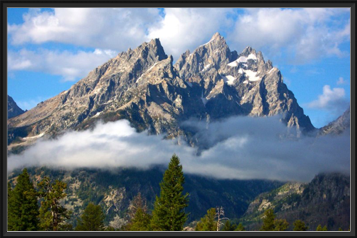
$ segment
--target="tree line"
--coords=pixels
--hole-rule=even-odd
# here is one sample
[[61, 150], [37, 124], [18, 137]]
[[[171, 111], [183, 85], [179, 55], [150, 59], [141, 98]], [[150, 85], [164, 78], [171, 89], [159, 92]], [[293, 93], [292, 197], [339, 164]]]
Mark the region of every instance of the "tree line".
[[[105, 215], [101, 206], [90, 202], [86, 207], [82, 215], [78, 218], [76, 227], [74, 229], [68, 221], [73, 213], [61, 205], [60, 201], [67, 196], [65, 192], [67, 184], [59, 180], [51, 181], [49, 177], [44, 177], [37, 185], [37, 190], [31, 181], [26, 167], [18, 177], [14, 189], [11, 189], [10, 183], [8, 183], [8, 231], [115, 231], [114, 227], [104, 226]], [[145, 198], [142, 197], [140, 192], [134, 197], [132, 202], [128, 209], [129, 222], [119, 229], [125, 231], [182, 231], [187, 220], [188, 214], [184, 211], [190, 201], [188, 199], [189, 193], [183, 194], [183, 185], [185, 180], [179, 158], [174, 153], [160, 183], [160, 194], [156, 197], [153, 211], [149, 213]], [[194, 231], [244, 231], [246, 230], [242, 223], [236, 224], [232, 223], [229, 219], [224, 217], [223, 208], [211, 208], [207, 210], [207, 214], [198, 221], [195, 227]], [[264, 214], [263, 223], [260, 231], [284, 231], [288, 229], [289, 223], [284, 219], [276, 219], [273, 209], [267, 209]], [[294, 222], [294, 231], [307, 231], [308, 228], [303, 221], [298, 220]], [[327, 231], [327, 227], [319, 225], [316, 230], [319, 231]], [[227, 220], [223, 225], [222, 220]]]

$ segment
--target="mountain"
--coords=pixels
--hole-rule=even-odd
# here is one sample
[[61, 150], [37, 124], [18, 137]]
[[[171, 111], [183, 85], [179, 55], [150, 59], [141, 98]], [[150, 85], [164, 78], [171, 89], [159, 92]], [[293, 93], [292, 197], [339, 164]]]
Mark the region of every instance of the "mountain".
[[343, 114], [334, 121], [323, 127], [319, 129], [318, 134], [321, 135], [325, 135], [330, 134], [337, 135], [342, 133], [345, 131], [350, 129], [350, 116], [351, 118], [350, 111], [350, 106]]
[[8, 142], [14, 144], [19, 143], [23, 137], [37, 138], [42, 136], [51, 137], [64, 133], [67, 129], [80, 130], [92, 127], [96, 121], [101, 120], [105, 122], [127, 118], [138, 131], [147, 130], [151, 134], [157, 134], [166, 133], [168, 138], [181, 137], [193, 146], [204, 147], [195, 137], [196, 132], [181, 125], [183, 121], [194, 118], [200, 120], [209, 122], [237, 115], [250, 116], [270, 116], [281, 114], [283, 123], [297, 129], [297, 135], [315, 130], [308, 116], [304, 115], [303, 109], [299, 106], [294, 95], [283, 82], [283, 78], [279, 70], [273, 66], [270, 61], [265, 62], [261, 52], [257, 52], [250, 47], [245, 48], [243, 52], [239, 54], [235, 51], [231, 51], [221, 35], [217, 32], [208, 43], [200, 46], [191, 53], [187, 50], [173, 65], [173, 57], [166, 55], [159, 39], [153, 39], [148, 43], [144, 43], [134, 50], [128, 49], [107, 62], [91, 71], [87, 76], [62, 93], [41, 103], [34, 108], [15, 118], [8, 120], [9, 135]]
[[[75, 226], [76, 220], [90, 202], [101, 205], [106, 214], [105, 224], [113, 226], [117, 228], [128, 220], [126, 213], [134, 197], [140, 192], [147, 202], [150, 213], [153, 208], [156, 195], [159, 195], [160, 191], [159, 183], [161, 182], [165, 168], [161, 167], [153, 167], [146, 170], [142, 170], [126, 168], [117, 168], [110, 171], [106, 171], [98, 169], [83, 169], [67, 170], [44, 168], [27, 168], [32, 181], [36, 184], [45, 176], [49, 176], [53, 180], [58, 179], [67, 183], [67, 187], [66, 191], [67, 197], [61, 201], [64, 206], [74, 212], [70, 222]], [[187, 223], [198, 220], [205, 215], [209, 208], [218, 206], [222, 206], [227, 209], [225, 215], [231, 218], [238, 217], [243, 214], [248, 207], [250, 201], [255, 198], [258, 194], [272, 190], [284, 184], [278, 181], [256, 180], [224, 180], [202, 177], [185, 173], [184, 193], [189, 192], [189, 206], [184, 210], [189, 214]], [[9, 182], [14, 185], [18, 176], [21, 172], [19, 169], [10, 173], [8, 177]]]
[[20, 108], [13, 99], [13, 98], [8, 95], [8, 119], [11, 118], [15, 117], [25, 112], [25, 111]]
[[262, 223], [262, 217], [265, 210], [269, 208], [273, 209], [278, 219], [285, 219], [290, 223], [289, 230], [293, 230], [293, 222], [298, 219], [302, 220], [306, 223], [310, 230], [316, 230], [318, 225], [327, 226], [328, 230], [337, 230], [341, 227], [344, 230], [348, 230], [350, 225], [350, 177], [339, 173], [324, 173], [316, 175], [310, 183], [288, 183], [270, 192], [264, 193], [260, 195], [251, 202], [246, 212], [240, 220], [251, 229], [259, 229]]

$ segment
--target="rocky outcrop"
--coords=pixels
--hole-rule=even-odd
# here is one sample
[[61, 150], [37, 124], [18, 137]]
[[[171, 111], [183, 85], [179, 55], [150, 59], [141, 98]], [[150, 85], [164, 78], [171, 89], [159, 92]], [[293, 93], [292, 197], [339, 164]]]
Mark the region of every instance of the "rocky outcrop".
[[259, 229], [264, 211], [269, 208], [273, 209], [278, 219], [285, 219], [290, 223], [289, 230], [293, 230], [293, 222], [298, 219], [302, 220], [306, 223], [310, 230], [316, 230], [318, 225], [327, 226], [328, 230], [337, 230], [341, 228], [344, 230], [348, 230], [350, 223], [350, 177], [339, 173], [325, 173], [315, 176], [311, 182], [306, 184], [300, 183], [288, 183], [279, 188], [267, 193], [259, 195], [249, 206], [246, 212], [242, 218], [243, 222], [248, 224], [254, 221], [254, 224], [250, 226], [250, 229]]
[[65, 91], [55, 97], [45, 101], [29, 111], [15, 118], [8, 120], [10, 144], [18, 137], [31, 137], [41, 134], [49, 137], [64, 133], [67, 129], [82, 130], [92, 126], [98, 120], [113, 121], [125, 118], [139, 131], [146, 130], [151, 134], [157, 134], [166, 133], [168, 138], [180, 137], [187, 141], [193, 146], [201, 146], [199, 141], [193, 139], [195, 132], [181, 126], [181, 122], [193, 118], [209, 122], [236, 115], [253, 116], [271, 116], [280, 114], [282, 122], [289, 126], [297, 129], [297, 137], [301, 133], [307, 133], [315, 129], [292, 93], [283, 82], [283, 78], [279, 70], [273, 66], [270, 61], [265, 62], [262, 54], [249, 47], [239, 54], [235, 51], [231, 51], [222, 36], [216, 33], [209, 42], [200, 46], [191, 53], [188, 51], [180, 56], [177, 62], [173, 65], [173, 58], [166, 55], [158, 38], [143, 44], [134, 50], [120, 53], [114, 58], [90, 72], [87, 76]]
[[321, 135], [326, 135], [330, 134], [333, 135], [337, 135], [342, 133], [350, 129], [350, 119], [351, 115], [350, 114], [350, 106], [343, 114], [334, 121], [323, 127], [319, 129], [318, 134]]
[[22, 114], [23, 112], [24, 114], [24, 110], [23, 110], [19, 107], [18, 106], [14, 100], [13, 99], [13, 98], [8, 95], [8, 119], [11, 118], [15, 117]]

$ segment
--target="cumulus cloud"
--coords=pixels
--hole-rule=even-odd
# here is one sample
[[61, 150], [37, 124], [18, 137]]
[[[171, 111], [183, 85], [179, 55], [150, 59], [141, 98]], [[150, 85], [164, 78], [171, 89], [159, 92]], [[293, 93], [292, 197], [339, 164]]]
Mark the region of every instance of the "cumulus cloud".
[[80, 51], [73, 53], [69, 51], [52, 51], [44, 49], [36, 51], [31, 51], [24, 49], [18, 52], [10, 51], [8, 55], [8, 70], [11, 71], [21, 70], [45, 72], [54, 75], [61, 75], [65, 81], [71, 81], [85, 76], [93, 69], [116, 55], [116, 51], [108, 50], [96, 49], [92, 52]]
[[234, 45], [238, 49], [242, 49], [248, 45], [261, 50], [266, 54], [272, 56], [281, 54], [282, 50], [288, 52], [291, 62], [298, 63], [306, 63], [312, 60], [321, 58], [332, 55], [343, 56], [349, 53], [341, 51], [340, 44], [349, 41], [350, 33], [350, 23], [348, 19], [338, 21], [334, 21], [334, 17], [348, 13], [350, 9], [338, 8], [314, 8], [292, 9], [264, 8], [253, 8], [251, 9], [246, 9], [245, 14], [239, 15], [235, 25], [234, 30], [228, 34], [228, 38]]
[[129, 8], [56, 8], [51, 11], [42, 11], [39, 9], [31, 9], [28, 13], [23, 16], [24, 23], [19, 25], [15, 24], [8, 25], [8, 31], [10, 35], [10, 43], [17, 45], [27, 43], [32, 43], [39, 44], [47, 42], [56, 42], [65, 43], [96, 48], [103, 48], [122, 51], [134, 46], [141, 44], [145, 38], [148, 25], [155, 23], [158, 17], [159, 10], [152, 8], [137, 8], [133, 9]]
[[328, 85], [324, 85], [323, 90], [323, 94], [318, 96], [318, 99], [315, 100], [307, 104], [309, 108], [326, 110], [337, 116], [341, 115], [347, 108], [349, 104], [349, 102], [345, 97], [345, 90], [342, 88], [336, 88], [330, 89], [332, 88]]
[[[187, 50], [193, 50], [210, 39], [215, 32], [227, 35], [227, 42], [231, 48], [240, 51], [248, 45], [261, 51], [272, 59], [274, 55], [285, 54], [296, 63], [306, 63], [314, 59], [318, 59], [332, 55], [343, 56], [349, 53], [340, 50], [340, 44], [349, 41], [350, 35], [349, 8], [315, 8], [293, 9], [263, 8], [242, 9], [224, 8], [167, 8], [160, 11], [154, 8], [56, 8], [49, 10], [31, 9], [23, 17], [24, 22], [20, 24], [8, 24], [9, 41], [11, 45], [21, 46], [28, 43], [40, 45], [47, 42], [55, 42], [84, 47], [90, 47], [100, 49], [109, 49], [116, 52], [125, 51], [129, 48], [135, 48], [144, 42], [159, 37], [167, 54], [173, 55], [175, 60]], [[79, 65], [79, 62], [87, 62], [85, 54], [76, 54], [84, 56], [76, 61], [76, 67], [64, 66], [62, 70], [50, 68], [40, 70], [43, 72], [62, 75], [69, 80], [79, 76], [82, 77], [90, 70], [88, 64]], [[33, 68], [36, 61], [32, 61], [21, 52], [13, 53], [19, 57], [13, 56], [18, 60], [9, 68], [15, 70], [27, 70]], [[98, 64], [105, 63], [104, 58], [98, 57]], [[59, 55], [65, 54], [65, 52], [52, 52], [52, 54]], [[38, 62], [44, 62], [48, 57]], [[88, 59], [94, 59], [90, 55]], [[341, 17], [336, 21], [336, 17]]]
[[187, 50], [194, 50], [199, 45], [203, 43], [210, 38], [223, 27], [226, 27], [232, 24], [231, 20], [227, 17], [229, 13], [233, 13], [232, 9], [226, 8], [167, 8], [165, 11], [165, 16], [156, 24], [149, 27], [148, 32], [148, 39], [155, 38], [160, 38], [161, 41], [166, 50], [168, 48], [168, 53], [173, 55], [177, 61], [179, 56]]
[[47, 166], [57, 168], [61, 167], [66, 168], [90, 167], [99, 168], [127, 167], [148, 168], [152, 165], [162, 164], [167, 165], [173, 153], [179, 155], [185, 173], [195, 174], [219, 178], [238, 179], [268, 179], [309, 181], [319, 172], [337, 171], [346, 173], [350, 172], [350, 143], [349, 134], [332, 137], [327, 136], [315, 138], [309, 137], [292, 140], [285, 137], [286, 129], [277, 117], [265, 118], [255, 118], [233, 117], [226, 120], [209, 124], [191, 121], [189, 125], [199, 130], [202, 138], [205, 137], [213, 143], [212, 147], [197, 155], [196, 149], [185, 144], [177, 145], [177, 140], [164, 140], [163, 136], [149, 135], [145, 132], [137, 133], [125, 120], [114, 122], [100, 123], [92, 130], [78, 132], [74, 131], [65, 134], [54, 140], [42, 140], [19, 155], [9, 155], [8, 160], [8, 171], [27, 166]]

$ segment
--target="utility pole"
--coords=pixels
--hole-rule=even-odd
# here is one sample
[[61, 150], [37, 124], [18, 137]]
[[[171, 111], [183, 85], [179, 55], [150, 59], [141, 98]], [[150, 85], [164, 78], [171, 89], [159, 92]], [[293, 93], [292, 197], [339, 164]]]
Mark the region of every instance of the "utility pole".
[[222, 206], [220, 207], [216, 207], [216, 213], [215, 217], [217, 217], [217, 231], [219, 231], [219, 228], [221, 224], [221, 220], [230, 220], [228, 219], [230, 218], [224, 217], [224, 211]]

